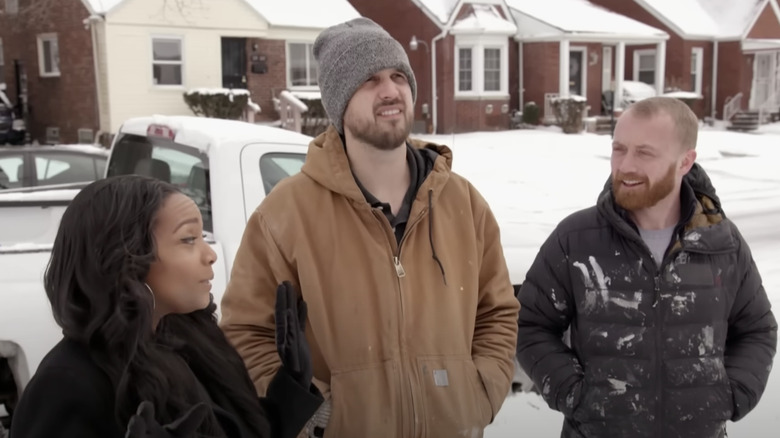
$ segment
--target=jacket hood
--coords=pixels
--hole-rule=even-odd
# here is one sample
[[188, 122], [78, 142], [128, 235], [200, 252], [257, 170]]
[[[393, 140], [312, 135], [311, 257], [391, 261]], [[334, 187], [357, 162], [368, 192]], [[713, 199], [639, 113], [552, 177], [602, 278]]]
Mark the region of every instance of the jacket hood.
[[[359, 202], [365, 202], [365, 197], [358, 186], [352, 173], [344, 144], [338, 131], [331, 124], [326, 131], [315, 138], [310, 142], [306, 159], [301, 171], [318, 183], [332, 191]], [[408, 139], [409, 143], [414, 147], [423, 151], [434, 161], [432, 173], [450, 173], [452, 162], [452, 151], [445, 146], [413, 139]]]

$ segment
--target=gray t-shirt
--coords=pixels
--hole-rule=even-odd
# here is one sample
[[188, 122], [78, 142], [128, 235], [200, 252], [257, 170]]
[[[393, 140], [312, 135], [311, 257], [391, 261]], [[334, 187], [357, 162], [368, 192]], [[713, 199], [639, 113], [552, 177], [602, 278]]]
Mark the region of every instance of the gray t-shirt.
[[640, 235], [649, 248], [657, 265], [661, 264], [667, 248], [671, 240], [675, 227], [673, 226], [668, 228], [657, 230], [647, 230], [639, 228]]

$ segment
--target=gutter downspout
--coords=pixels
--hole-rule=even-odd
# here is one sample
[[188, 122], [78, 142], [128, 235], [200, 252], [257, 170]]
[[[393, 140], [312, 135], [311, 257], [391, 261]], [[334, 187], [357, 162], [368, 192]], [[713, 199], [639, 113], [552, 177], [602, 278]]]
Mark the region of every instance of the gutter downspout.
[[438, 118], [438, 107], [437, 84], [436, 68], [437, 64], [436, 49], [436, 43], [447, 35], [449, 31], [449, 26], [445, 24], [445, 27], [440, 34], [434, 37], [431, 41], [431, 65], [432, 85], [431, 83], [432, 91], [432, 134], [437, 134]]
[[102, 131], [103, 124], [101, 119], [103, 106], [101, 88], [101, 80], [98, 57], [99, 54], [96, 31], [96, 27], [97, 23], [104, 21], [103, 17], [94, 14], [84, 20], [85, 26], [89, 26], [90, 28], [92, 42], [93, 60], [93, 65], [95, 78], [97, 113], [98, 128], [92, 141], [97, 144]]
[[714, 40], [713, 57], [713, 62], [712, 85], [712, 93], [711, 114], [712, 120], [716, 119], [717, 113], [717, 99], [718, 77], [718, 69], [719, 47], [719, 43], [717, 39]]

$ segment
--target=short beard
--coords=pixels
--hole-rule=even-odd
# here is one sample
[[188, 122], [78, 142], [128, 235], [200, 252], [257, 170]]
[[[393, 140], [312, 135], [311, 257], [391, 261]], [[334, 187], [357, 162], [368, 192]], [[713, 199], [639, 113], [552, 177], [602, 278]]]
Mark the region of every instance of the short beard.
[[[628, 211], [636, 211], [652, 207], [665, 198], [674, 190], [675, 184], [675, 164], [672, 164], [663, 178], [657, 182], [651, 185], [647, 177], [641, 177], [635, 173], [623, 174], [618, 173], [614, 176], [612, 182], [612, 189], [616, 203], [621, 207]], [[624, 188], [622, 184], [622, 180], [631, 180], [642, 181], [641, 190]]]
[[413, 121], [413, 114], [407, 112], [404, 108], [404, 119], [396, 121], [392, 123], [392, 129], [385, 130], [379, 129], [379, 125], [376, 121], [361, 117], [353, 117], [354, 125], [347, 127], [345, 126], [356, 139], [362, 142], [370, 145], [380, 150], [393, 150], [403, 145], [410, 135]]

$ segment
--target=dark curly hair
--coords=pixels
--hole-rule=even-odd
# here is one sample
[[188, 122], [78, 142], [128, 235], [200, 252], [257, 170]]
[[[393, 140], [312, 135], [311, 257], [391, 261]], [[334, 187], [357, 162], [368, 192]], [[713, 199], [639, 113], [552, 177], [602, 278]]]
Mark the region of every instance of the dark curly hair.
[[[268, 425], [241, 358], [230, 345], [217, 325], [213, 300], [207, 308], [187, 315], [166, 315], [154, 330], [153, 324], [153, 298], [144, 283], [156, 254], [153, 230], [158, 213], [167, 198], [180, 191], [174, 185], [155, 179], [133, 174], [99, 180], [90, 184], [77, 194], [63, 215], [45, 274], [44, 285], [56, 321], [62, 328], [64, 336], [86, 346], [93, 360], [107, 374], [115, 389], [115, 416], [122, 431], [142, 400], [152, 401], [155, 405], [157, 420], [162, 424], [173, 421], [196, 403], [208, 399], [204, 391], [226, 396], [246, 426], [258, 436]], [[226, 435], [211, 412], [201, 426], [199, 434], [204, 437], [221, 437]]]

